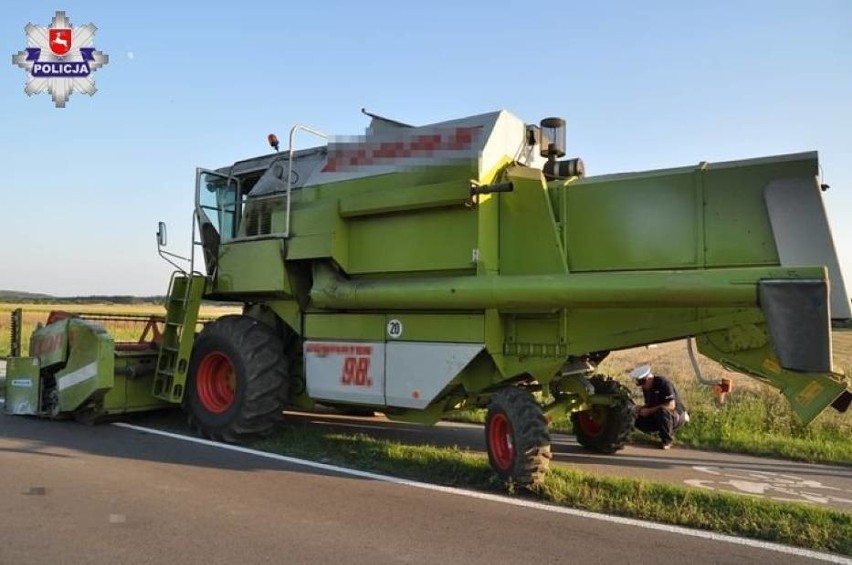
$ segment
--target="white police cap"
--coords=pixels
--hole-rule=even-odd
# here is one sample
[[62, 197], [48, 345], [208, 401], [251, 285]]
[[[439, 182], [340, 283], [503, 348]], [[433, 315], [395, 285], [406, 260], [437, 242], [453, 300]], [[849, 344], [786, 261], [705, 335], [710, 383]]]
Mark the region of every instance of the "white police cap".
[[633, 369], [630, 373], [630, 377], [636, 382], [641, 382], [650, 375], [651, 371], [651, 365], [642, 365]]

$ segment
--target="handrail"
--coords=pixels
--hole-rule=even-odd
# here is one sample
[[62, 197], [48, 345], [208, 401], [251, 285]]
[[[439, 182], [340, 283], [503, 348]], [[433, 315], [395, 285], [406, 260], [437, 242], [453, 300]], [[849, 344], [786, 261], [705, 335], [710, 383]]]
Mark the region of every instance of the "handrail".
[[294, 139], [296, 131], [300, 130], [328, 140], [328, 135], [324, 133], [305, 125], [297, 124], [292, 127], [289, 134], [288, 165], [288, 170], [286, 187], [286, 222], [284, 238], [288, 238], [290, 234], [291, 198], [291, 181], [293, 168], [294, 146]]

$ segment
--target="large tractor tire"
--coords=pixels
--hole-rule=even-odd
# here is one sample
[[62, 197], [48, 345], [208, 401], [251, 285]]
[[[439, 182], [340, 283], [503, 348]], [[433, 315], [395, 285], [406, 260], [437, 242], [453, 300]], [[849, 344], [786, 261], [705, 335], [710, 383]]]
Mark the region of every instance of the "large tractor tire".
[[595, 375], [589, 379], [594, 388], [596, 394], [603, 394], [612, 396], [616, 402], [611, 406], [597, 405], [588, 410], [572, 413], [571, 420], [578, 443], [587, 450], [599, 453], [610, 454], [622, 450], [634, 426], [634, 403], [625, 387], [613, 379]]
[[487, 451], [491, 466], [499, 476], [525, 487], [533, 487], [543, 482], [548, 470], [551, 457], [551, 443], [546, 421], [541, 407], [535, 400], [530, 392], [516, 387], [510, 387], [495, 393], [488, 407], [485, 429]]
[[198, 336], [190, 362], [185, 400], [185, 406], [191, 427], [204, 436], [219, 441], [234, 442], [270, 434], [282, 417], [282, 410], [288, 398], [288, 365], [280, 338], [266, 325], [249, 317], [229, 314], [207, 325]]

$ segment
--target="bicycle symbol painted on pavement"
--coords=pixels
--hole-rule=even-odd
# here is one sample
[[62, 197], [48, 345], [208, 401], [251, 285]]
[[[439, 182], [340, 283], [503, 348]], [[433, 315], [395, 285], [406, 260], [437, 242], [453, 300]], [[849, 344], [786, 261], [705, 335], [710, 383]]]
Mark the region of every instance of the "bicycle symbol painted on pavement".
[[852, 491], [823, 484], [818, 481], [788, 474], [744, 469], [735, 469], [718, 466], [692, 466], [694, 470], [710, 475], [708, 479], [689, 479], [684, 481], [687, 485], [710, 490], [718, 490], [753, 496], [760, 496], [781, 501], [808, 502], [820, 504], [845, 504], [852, 505]]

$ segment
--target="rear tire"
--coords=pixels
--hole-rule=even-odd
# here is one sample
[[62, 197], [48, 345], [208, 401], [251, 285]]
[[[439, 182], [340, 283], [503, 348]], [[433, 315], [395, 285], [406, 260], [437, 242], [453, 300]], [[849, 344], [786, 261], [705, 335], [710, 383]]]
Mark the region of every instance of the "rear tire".
[[184, 407], [188, 414], [190, 426], [202, 435], [218, 441], [235, 442], [271, 433], [282, 417], [283, 408], [288, 398], [288, 364], [283, 352], [283, 344], [273, 330], [256, 320], [246, 316], [228, 315], [208, 324], [198, 336], [190, 361]]
[[625, 387], [613, 379], [595, 375], [589, 379], [595, 390], [595, 394], [604, 394], [613, 396], [616, 400], [613, 406], [597, 405], [588, 410], [572, 413], [571, 420], [578, 443], [587, 450], [599, 453], [612, 454], [622, 449], [634, 427], [634, 403]]
[[491, 467], [502, 478], [512, 480], [523, 486], [530, 487], [537, 486], [543, 482], [547, 473], [552, 455], [547, 423], [541, 407], [535, 400], [530, 392], [514, 387], [510, 387], [496, 393], [492, 398], [488, 408], [485, 429], [487, 451]]

